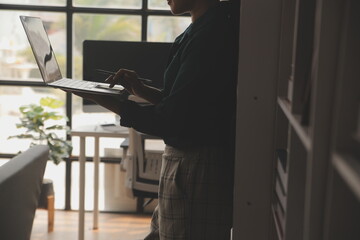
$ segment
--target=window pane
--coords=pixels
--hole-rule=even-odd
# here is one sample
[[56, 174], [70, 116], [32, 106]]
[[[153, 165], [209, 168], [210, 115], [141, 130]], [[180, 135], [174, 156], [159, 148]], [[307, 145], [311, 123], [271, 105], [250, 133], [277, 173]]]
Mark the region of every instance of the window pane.
[[11, 4], [31, 5], [51, 6], [65, 6], [66, 2], [66, 0], [50, 0], [52, 1], [46, 0], [0, 0], [0, 3]]
[[24, 80], [41, 81], [41, 75], [39, 71], [28, 41], [26, 35], [19, 18], [20, 15], [35, 16], [42, 18], [45, 23], [45, 27], [47, 31], [54, 50], [62, 72], [65, 76], [66, 45], [65, 14], [59, 13], [24, 11], [0, 11], [0, 22], [5, 24], [0, 24], [0, 79], [13, 80]]
[[[26, 129], [21, 128], [17, 129], [15, 124], [20, 123], [20, 115], [19, 107], [24, 105], [35, 104], [39, 104], [39, 100], [43, 97], [51, 97], [65, 102], [65, 92], [49, 87], [11, 87], [1, 86], [0, 91], [0, 133], [0, 153], [16, 153], [25, 150], [29, 147], [31, 141], [27, 140], [14, 138], [15, 139], [8, 139], [9, 136], [17, 135], [25, 132]], [[62, 108], [50, 110], [59, 112], [61, 115], [65, 115], [65, 104]], [[60, 137], [65, 137], [65, 131], [56, 131], [56, 134]], [[59, 124], [65, 124], [65, 120], [63, 119], [59, 120]], [[49, 124], [53, 123], [50, 119]]]
[[157, 42], [171, 42], [186, 29], [189, 25], [191, 21], [190, 17], [170, 17], [156, 16], [152, 16], [154, 17], [149, 17], [148, 22], [148, 41]]
[[[105, 15], [83, 14], [74, 14], [74, 35], [75, 39], [73, 48], [74, 50], [74, 77], [78, 79], [82, 79], [82, 45], [84, 40], [98, 40], [131, 41], [141, 41], [141, 16], [121, 15]], [[82, 99], [75, 96], [73, 98], [73, 112], [72, 121], [74, 127], [84, 125], [84, 123], [88, 124], [115, 123], [115, 115], [112, 113], [84, 113], [82, 109]]]
[[148, 1], [149, 9], [169, 10], [170, 10], [170, 6], [169, 8], [168, 4], [166, 0], [150, 0]]
[[[80, 97], [73, 95], [72, 108], [73, 106], [72, 113], [72, 125], [74, 129], [78, 128], [85, 125], [93, 125], [108, 124], [112, 124], [116, 123], [119, 124], [119, 120], [113, 112], [107, 111], [102, 112], [102, 111], [90, 113], [85, 113], [83, 110], [83, 101]], [[73, 151], [76, 152], [76, 150]]]
[[128, 41], [141, 41], [141, 16], [121, 15], [79, 14], [74, 14], [74, 35], [75, 39], [73, 48], [74, 54], [74, 60], [73, 58], [75, 72], [73, 76], [78, 79], [82, 79], [82, 45], [84, 40], [108, 40], [121, 41], [119, 40]]
[[136, 9], [140, 9], [142, 5], [142, 0], [112, 0], [114, 1], [106, 0], [74, 0], [74, 6], [90, 7], [113, 8], [123, 8]]

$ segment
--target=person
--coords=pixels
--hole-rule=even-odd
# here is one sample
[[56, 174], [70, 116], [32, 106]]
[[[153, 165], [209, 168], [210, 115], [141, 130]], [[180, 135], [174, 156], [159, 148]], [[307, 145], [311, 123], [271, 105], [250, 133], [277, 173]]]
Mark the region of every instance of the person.
[[129, 93], [147, 100], [150, 104], [145, 105], [128, 100], [122, 100], [109, 96], [94, 95], [75, 92], [79, 96], [89, 99], [120, 115], [120, 124], [144, 133], [161, 137], [166, 145], [163, 157], [157, 206], [153, 214], [150, 234], [144, 239], [179, 240], [229, 240], [231, 231], [233, 203], [233, 173], [235, 137], [236, 73], [236, 38], [225, 3], [214, 0], [168, 0], [172, 13], [177, 14], [190, 13], [192, 22], [186, 30], [175, 39], [164, 75], [164, 84], [162, 89], [153, 88], [138, 80], [137, 72], [131, 70], [121, 69], [114, 75], [105, 80], [112, 86], [122, 84]]

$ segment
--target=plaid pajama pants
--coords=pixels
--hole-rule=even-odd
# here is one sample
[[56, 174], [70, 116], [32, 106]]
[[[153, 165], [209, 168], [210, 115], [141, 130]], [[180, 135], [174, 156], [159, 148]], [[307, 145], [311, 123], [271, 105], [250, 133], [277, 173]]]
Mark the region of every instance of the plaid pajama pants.
[[159, 202], [153, 214], [151, 225], [151, 232], [144, 240], [230, 240], [230, 230], [232, 226], [233, 200], [233, 156], [226, 148], [218, 147], [202, 147], [194, 149], [180, 150], [167, 146], [163, 155], [159, 192]]

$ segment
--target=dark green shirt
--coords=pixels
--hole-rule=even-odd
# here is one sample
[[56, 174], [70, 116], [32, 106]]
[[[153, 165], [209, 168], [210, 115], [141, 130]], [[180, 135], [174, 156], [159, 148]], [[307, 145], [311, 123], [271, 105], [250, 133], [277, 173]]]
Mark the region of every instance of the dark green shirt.
[[224, 145], [234, 140], [235, 126], [236, 80], [236, 59], [235, 34], [226, 11], [220, 5], [210, 9], [202, 16], [189, 26], [174, 42], [169, 59], [169, 63], [164, 74], [163, 100], [156, 105], [142, 106], [128, 100], [121, 106], [124, 110], [121, 116], [121, 125], [134, 128], [138, 131], [163, 138], [166, 144], [178, 148], [193, 146]]

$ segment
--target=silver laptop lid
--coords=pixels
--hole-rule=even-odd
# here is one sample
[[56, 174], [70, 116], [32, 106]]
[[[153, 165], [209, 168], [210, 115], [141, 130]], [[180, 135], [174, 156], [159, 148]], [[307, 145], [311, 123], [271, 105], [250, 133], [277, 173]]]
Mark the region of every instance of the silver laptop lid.
[[20, 16], [20, 18], [31, 46], [32, 50], [40, 71], [43, 79], [45, 83], [50, 83], [63, 78], [62, 77], [61, 72], [51, 45], [47, 34], [45, 28], [41, 19], [36, 17]]

